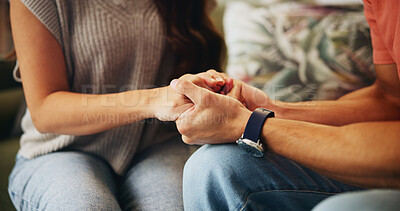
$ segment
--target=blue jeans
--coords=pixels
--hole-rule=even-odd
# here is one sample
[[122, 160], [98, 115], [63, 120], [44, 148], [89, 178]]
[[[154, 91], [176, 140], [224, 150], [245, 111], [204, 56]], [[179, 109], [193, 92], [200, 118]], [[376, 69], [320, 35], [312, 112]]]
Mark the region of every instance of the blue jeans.
[[366, 191], [360, 191], [349, 193], [345, 193], [330, 197], [319, 204], [312, 211], [338, 211], [336, 210], [345, 211], [353, 211], [357, 210], [368, 211], [396, 211], [400, 210], [400, 190], [370, 190]]
[[186, 164], [184, 169], [183, 188], [183, 198], [185, 210], [299, 210], [310, 210], [321, 201], [328, 197], [341, 192], [360, 190], [360, 188], [344, 184], [321, 175], [290, 160], [275, 154], [271, 154], [267, 153], [263, 158], [256, 158], [239, 149], [236, 144], [226, 144], [222, 145], [205, 145], [195, 152], [189, 159]]
[[17, 210], [183, 210], [182, 193], [182, 173], [184, 164], [194, 149], [182, 143], [180, 139], [175, 139], [150, 148], [136, 156], [125, 175], [121, 176], [116, 175], [108, 164], [101, 159], [87, 153], [66, 151], [62, 152], [56, 152], [37, 157], [33, 159], [27, 159], [19, 155], [14, 168], [9, 178], [9, 192], [11, 199]]

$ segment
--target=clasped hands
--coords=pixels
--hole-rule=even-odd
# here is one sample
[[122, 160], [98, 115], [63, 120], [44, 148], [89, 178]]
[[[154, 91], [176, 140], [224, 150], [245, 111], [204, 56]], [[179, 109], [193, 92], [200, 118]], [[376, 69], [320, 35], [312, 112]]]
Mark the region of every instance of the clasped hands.
[[248, 85], [241, 81], [230, 78], [223, 73], [219, 73], [214, 70], [210, 70], [196, 75], [187, 74], [177, 79], [172, 80], [169, 86], [164, 88], [163, 98], [154, 113], [157, 118], [163, 121], [175, 121], [178, 129], [182, 136], [182, 140], [188, 144], [212, 144], [233, 142], [239, 138], [244, 131], [247, 121], [253, 110], [259, 107], [268, 107], [271, 101], [266, 94], [260, 90]]

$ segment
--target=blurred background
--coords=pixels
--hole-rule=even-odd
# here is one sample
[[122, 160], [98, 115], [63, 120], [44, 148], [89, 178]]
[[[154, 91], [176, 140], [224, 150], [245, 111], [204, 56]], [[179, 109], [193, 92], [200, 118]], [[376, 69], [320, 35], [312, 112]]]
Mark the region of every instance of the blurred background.
[[[212, 14], [213, 21], [220, 32], [224, 34], [228, 50], [228, 54], [225, 71], [232, 77], [243, 80], [265, 91], [271, 98], [290, 102], [335, 99], [351, 91], [370, 85], [376, 79], [372, 62], [372, 50], [369, 33], [369, 29], [363, 14], [362, 0], [217, 0], [218, 5]], [[7, 193], [8, 176], [14, 164], [15, 156], [19, 147], [19, 137], [22, 133], [19, 122], [26, 109], [21, 84], [14, 81], [12, 72], [16, 61], [8, 56], [13, 47], [9, 19], [8, 0], [0, 0], [0, 210], [14, 210]]]
[[[21, 130], [18, 124], [18, 110], [24, 110], [20, 108], [23, 103], [23, 94], [21, 84], [14, 81], [12, 73], [15, 63], [14, 59], [7, 59], [8, 55], [12, 51], [13, 47], [9, 19], [9, 6], [7, 0], [0, 0], [0, 210], [15, 210], [11, 204], [7, 191], [8, 177], [14, 164], [16, 153], [19, 147], [19, 137], [21, 133]], [[19, 111], [20, 115], [22, 115], [23, 111]]]

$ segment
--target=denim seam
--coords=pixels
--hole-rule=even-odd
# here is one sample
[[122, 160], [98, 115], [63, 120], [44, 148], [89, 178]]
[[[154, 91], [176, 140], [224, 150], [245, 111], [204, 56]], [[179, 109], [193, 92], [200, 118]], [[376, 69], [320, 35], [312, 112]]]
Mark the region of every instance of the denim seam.
[[36, 205], [35, 207], [34, 204], [28, 200], [25, 199], [20, 195], [13, 191], [9, 188], [8, 187], [8, 191], [12, 193], [13, 195], [14, 196], [20, 198], [20, 200], [24, 201], [26, 203], [31, 206], [34, 210], [39, 211], [39, 207], [38, 209]]
[[242, 207], [241, 206], [240, 211], [244, 211], [243, 210], [247, 204], [250, 196], [253, 194], [256, 194], [266, 192], [264, 193], [271, 192], [299, 192], [316, 193], [332, 195], [337, 194], [339, 193], [331, 192], [316, 191], [308, 190], [269, 190], [267, 191], [261, 191], [248, 194], [247, 198], [246, 196], [246, 201]]

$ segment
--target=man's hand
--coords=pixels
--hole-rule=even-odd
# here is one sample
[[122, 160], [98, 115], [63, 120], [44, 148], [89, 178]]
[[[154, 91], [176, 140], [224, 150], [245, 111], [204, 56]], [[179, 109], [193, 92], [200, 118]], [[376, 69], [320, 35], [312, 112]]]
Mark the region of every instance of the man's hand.
[[[230, 78], [224, 73], [220, 73], [214, 70], [209, 70], [206, 72], [195, 75], [191, 75], [190, 74], [191, 78], [185, 78], [186, 75], [179, 79], [188, 79], [198, 86], [208, 88], [208, 89], [221, 94], [225, 94], [238, 100], [249, 109], [253, 111], [257, 108], [262, 107], [272, 109], [273, 106], [268, 96], [261, 90], [249, 85], [242, 81]], [[204, 84], [207, 84], [208, 87], [205, 86], [192, 80], [193, 77], [197, 77], [203, 79]], [[212, 79], [220, 81], [220, 84], [215, 85], [215, 82], [213, 83]]]
[[[270, 98], [261, 90], [249, 85], [242, 81], [230, 78], [226, 74], [217, 72], [214, 70], [208, 70], [207, 72], [194, 75], [202, 77], [205, 83], [209, 83], [210, 78], [222, 78], [224, 82], [223, 86], [221, 90], [215, 89], [213, 91], [221, 94], [225, 94], [238, 100], [244, 104], [249, 110], [254, 111], [256, 108], [261, 107], [271, 109], [275, 108], [271, 102]], [[201, 85], [194, 83], [197, 85], [201, 86]]]
[[231, 89], [227, 94], [227, 95], [232, 97], [238, 100], [244, 104], [249, 110], [253, 111], [257, 108], [261, 107], [269, 109], [274, 110], [274, 107], [272, 103], [271, 104], [271, 99], [268, 97], [266, 93], [259, 89], [249, 85], [244, 82], [239, 80], [233, 79], [233, 85]]
[[239, 138], [243, 132], [247, 122], [252, 112], [246, 108], [241, 102], [231, 97], [215, 93], [211, 91], [196, 85], [190, 81], [186, 80], [173, 80], [171, 83], [171, 87], [177, 92], [189, 98], [192, 102], [190, 108], [182, 114], [179, 117], [176, 121], [177, 127], [182, 136], [183, 142], [190, 144], [205, 144], [210, 143], [212, 144], [233, 142]]

